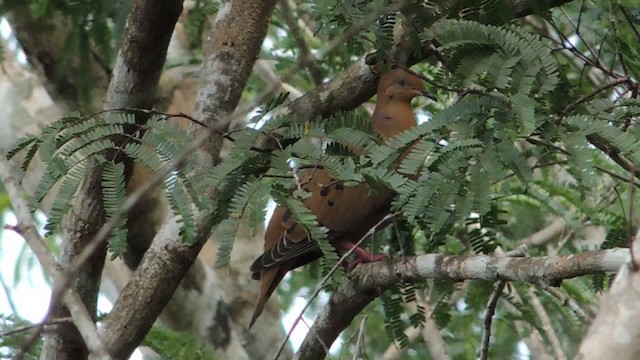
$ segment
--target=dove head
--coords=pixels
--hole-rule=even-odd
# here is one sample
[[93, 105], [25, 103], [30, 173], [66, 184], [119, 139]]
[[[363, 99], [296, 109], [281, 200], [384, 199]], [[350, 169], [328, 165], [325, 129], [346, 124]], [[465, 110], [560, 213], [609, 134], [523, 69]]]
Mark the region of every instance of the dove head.
[[435, 100], [435, 96], [426, 91], [423, 80], [415, 74], [407, 70], [396, 68], [383, 75], [379, 82], [377, 91], [378, 101], [388, 102], [389, 101], [401, 101], [410, 102], [414, 97], [421, 96], [425, 96]]
[[372, 124], [375, 130], [385, 139], [392, 137], [403, 131], [416, 126], [416, 119], [410, 104], [411, 100], [418, 96], [425, 96], [430, 98], [436, 100], [435, 96], [426, 91], [422, 79], [412, 72], [402, 69], [393, 69], [381, 77], [378, 87], [376, 107], [372, 119]]

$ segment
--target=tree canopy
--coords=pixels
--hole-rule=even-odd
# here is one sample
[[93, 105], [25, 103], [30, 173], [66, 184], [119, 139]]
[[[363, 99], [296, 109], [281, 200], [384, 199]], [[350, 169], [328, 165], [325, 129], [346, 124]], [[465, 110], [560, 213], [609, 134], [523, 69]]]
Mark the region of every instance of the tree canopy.
[[[0, 8], [29, 64], [19, 64], [10, 38], [1, 43], [2, 63], [8, 67], [0, 83], [36, 75], [32, 87], [45, 89], [55, 110], [44, 115], [29, 115], [40, 128], [28, 135], [11, 112], [6, 118], [13, 141], [0, 144], [0, 171], [5, 188], [0, 207], [14, 211], [19, 222], [4, 229], [20, 234], [52, 281], [51, 308], [41, 324], [28, 325], [16, 314], [3, 314], [0, 352], [8, 357], [75, 358], [127, 358], [142, 344], [147, 356], [187, 359], [325, 358], [415, 359], [600, 358], [606, 353], [633, 360], [639, 346], [611, 336], [617, 329], [633, 340], [640, 329], [632, 320], [638, 313], [636, 244], [640, 153], [638, 82], [640, 75], [640, 8], [633, 2], [492, 0], [488, 1], [193, 0], [51, 1], [3, 1]], [[385, 227], [376, 226], [359, 242], [391, 258], [346, 272], [313, 213], [304, 206], [298, 172], [318, 165], [330, 171], [338, 182], [392, 188], [396, 193]], [[262, 235], [273, 203], [286, 205], [309, 234], [318, 241], [325, 256], [287, 277], [254, 330], [247, 329], [258, 285], [250, 279], [249, 263], [262, 252]], [[411, 68], [438, 99], [413, 101], [420, 125], [384, 142], [369, 124], [379, 76], [393, 67]], [[287, 344], [289, 328], [275, 328], [285, 313], [293, 314], [298, 327], [310, 328], [298, 349]], [[114, 305], [109, 313], [97, 316], [97, 293], [106, 293]], [[43, 236], [37, 233], [32, 214], [39, 209], [47, 215]], [[397, 167], [389, 166], [407, 151]]]

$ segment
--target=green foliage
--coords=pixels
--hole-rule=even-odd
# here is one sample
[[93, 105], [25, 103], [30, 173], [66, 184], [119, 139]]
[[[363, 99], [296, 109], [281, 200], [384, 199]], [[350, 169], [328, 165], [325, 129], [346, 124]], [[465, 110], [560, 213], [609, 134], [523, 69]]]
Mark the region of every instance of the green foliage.
[[[10, 359], [15, 358], [25, 341], [30, 337], [29, 326], [34, 325], [25, 320], [20, 318], [16, 315], [10, 315], [0, 314], [0, 333], [6, 333], [21, 329], [23, 330], [11, 334], [0, 336], [0, 358], [5, 359]], [[42, 340], [38, 339], [34, 345], [25, 353], [23, 353], [24, 359], [31, 360], [35, 360], [39, 358], [42, 346]]]
[[[526, 124], [534, 122], [533, 109], [535, 102], [526, 96], [542, 95], [553, 90], [558, 83], [557, 64], [546, 45], [536, 35], [524, 32], [515, 27], [499, 27], [483, 25], [477, 22], [471, 21], [443, 20], [433, 26], [435, 37], [440, 43], [440, 49], [450, 53], [449, 60], [455, 69], [454, 74], [464, 85], [475, 84], [481, 85], [490, 90], [495, 89], [507, 94], [514, 94], [512, 101], [517, 102], [521, 121]], [[524, 126], [525, 131], [532, 127]]]
[[149, 347], [164, 359], [182, 359], [205, 360], [215, 360], [216, 358], [213, 351], [201, 345], [189, 334], [154, 325], [151, 329], [141, 344]]
[[392, 339], [401, 347], [408, 346], [409, 340], [404, 331], [406, 327], [405, 322], [400, 318], [404, 312], [402, 304], [403, 304], [401, 295], [399, 294], [400, 290], [395, 288], [384, 294], [379, 298], [381, 298], [385, 315], [385, 330], [390, 339]]
[[265, 187], [258, 178], [250, 178], [244, 184], [239, 187], [230, 202], [229, 217], [222, 222], [218, 228], [219, 241], [218, 250], [217, 266], [227, 266], [230, 257], [234, 239], [239, 226], [242, 215], [246, 211], [250, 213], [256, 210], [246, 208], [253, 204], [251, 201], [257, 196], [263, 201], [257, 204], [262, 204], [262, 210], [264, 210], [267, 191]]
[[[317, 31], [321, 33], [323, 37], [332, 38], [340, 36], [347, 28], [363, 20], [367, 15], [376, 10], [391, 4], [390, 0], [378, 0], [359, 2], [355, 2], [328, 0], [320, 0], [311, 3], [310, 15], [318, 24]], [[347, 55], [352, 53], [361, 54], [373, 44], [378, 49], [389, 49], [392, 41], [393, 24], [396, 20], [396, 14], [390, 14], [382, 18], [378, 22], [355, 37], [346, 39], [344, 46], [340, 52], [336, 52], [325, 59], [326, 65], [336, 69], [346, 68], [353, 60]]]
[[[107, 218], [114, 217], [122, 205], [126, 195], [125, 184], [124, 163], [118, 163], [108, 162], [104, 165], [102, 182], [103, 196], [103, 205]], [[111, 237], [109, 241], [109, 249], [114, 255], [121, 254], [125, 251], [127, 238], [126, 217], [123, 217], [115, 227], [115, 230], [111, 232]]]
[[[46, 196], [53, 195], [53, 201], [45, 227], [47, 237], [61, 231], [63, 219], [70, 211], [76, 192], [94, 169], [100, 169], [100, 184], [105, 215], [107, 221], [116, 214], [124, 202], [126, 194], [125, 177], [125, 159], [137, 161], [149, 170], [152, 175], [162, 170], [172, 162], [188, 141], [188, 137], [182, 129], [163, 118], [153, 117], [144, 125], [136, 125], [134, 115], [124, 113], [101, 116], [78, 117], [73, 115], [59, 119], [46, 127], [40, 137], [26, 136], [8, 154], [11, 158], [22, 152], [27, 153], [20, 165], [25, 172], [37, 153], [47, 167], [30, 200], [31, 207], [34, 212]], [[183, 162], [183, 166], [165, 178], [164, 187], [172, 210], [178, 215], [181, 226], [181, 236], [187, 241], [193, 240], [195, 233], [194, 206], [203, 207], [200, 196], [191, 173], [193, 157]], [[120, 256], [126, 248], [127, 222], [125, 216], [116, 225], [110, 235], [109, 248], [114, 256]], [[125, 127], [137, 129], [132, 135], [123, 136]]]

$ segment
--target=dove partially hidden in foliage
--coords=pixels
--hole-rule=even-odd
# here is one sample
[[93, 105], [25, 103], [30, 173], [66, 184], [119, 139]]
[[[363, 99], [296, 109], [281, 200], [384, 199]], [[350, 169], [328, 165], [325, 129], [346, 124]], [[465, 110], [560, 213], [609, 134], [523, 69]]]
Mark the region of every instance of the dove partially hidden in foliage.
[[[391, 189], [381, 189], [371, 193], [367, 183], [362, 183], [355, 186], [347, 186], [335, 180], [329, 172], [321, 168], [305, 169], [300, 179], [303, 189], [311, 194], [303, 203], [316, 217], [320, 225], [328, 229], [327, 238], [339, 254], [343, 254], [353, 248], [356, 259], [347, 265], [350, 269], [360, 262], [372, 262], [382, 260], [385, 256], [372, 254], [356, 244], [367, 232], [387, 215], [394, 193]], [[254, 261], [250, 268], [253, 279], [260, 280], [260, 290], [255, 310], [249, 328], [254, 324], [275, 289], [287, 272], [315, 260], [323, 255], [317, 241], [309, 236], [305, 228], [297, 223], [291, 211], [285, 207], [277, 206], [270, 220], [265, 235], [264, 253]], [[411, 72], [401, 69], [394, 69], [381, 77], [377, 90], [377, 103], [371, 120], [373, 128], [385, 141], [405, 130], [416, 126], [416, 119], [410, 104], [413, 97], [426, 96], [435, 100], [434, 96], [426, 91], [422, 80]]]

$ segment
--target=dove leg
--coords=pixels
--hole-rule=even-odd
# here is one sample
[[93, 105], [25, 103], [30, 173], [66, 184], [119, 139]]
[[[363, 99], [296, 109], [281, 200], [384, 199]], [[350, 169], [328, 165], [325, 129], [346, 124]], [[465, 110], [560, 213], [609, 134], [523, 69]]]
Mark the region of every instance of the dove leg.
[[381, 254], [373, 254], [369, 252], [365, 249], [359, 246], [352, 242], [348, 241], [344, 241], [339, 244], [339, 247], [345, 252], [354, 249], [353, 253], [356, 255], [356, 259], [352, 261], [346, 261], [345, 265], [348, 272], [352, 270], [359, 264], [362, 263], [375, 262], [383, 260], [387, 257]]

